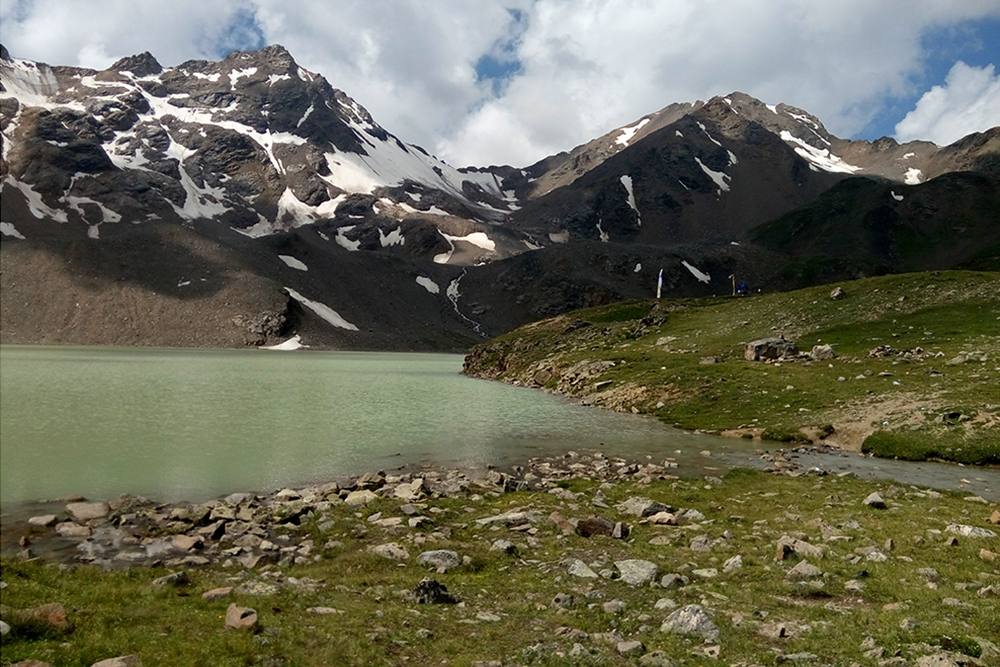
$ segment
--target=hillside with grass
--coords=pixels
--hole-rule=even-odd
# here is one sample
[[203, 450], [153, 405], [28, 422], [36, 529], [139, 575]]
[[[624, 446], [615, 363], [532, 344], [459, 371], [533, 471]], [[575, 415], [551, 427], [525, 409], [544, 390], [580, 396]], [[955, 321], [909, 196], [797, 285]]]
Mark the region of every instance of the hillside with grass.
[[[566, 394], [591, 405], [655, 416], [681, 428], [717, 432], [738, 437], [789, 442], [824, 441], [844, 448], [909, 459], [937, 458], [975, 464], [1000, 464], [1000, 273], [951, 271], [883, 276], [783, 293], [739, 297], [625, 302], [580, 311], [528, 325], [471, 349], [465, 363], [465, 374]], [[800, 353], [762, 361], [749, 361], [745, 354], [746, 344], [767, 337], [796, 343]], [[822, 350], [812, 355], [814, 345], [831, 347], [834, 357], [822, 359]]]

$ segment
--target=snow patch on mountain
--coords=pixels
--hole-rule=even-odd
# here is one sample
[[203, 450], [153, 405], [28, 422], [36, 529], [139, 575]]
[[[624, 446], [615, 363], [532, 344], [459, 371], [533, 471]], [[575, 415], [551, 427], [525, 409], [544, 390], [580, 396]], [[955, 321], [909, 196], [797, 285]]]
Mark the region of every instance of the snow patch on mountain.
[[896, 194], [894, 191], [890, 191], [890, 193], [892, 197], [895, 201], [903, 201], [905, 196]]
[[796, 153], [813, 165], [828, 172], [853, 174], [862, 168], [850, 165], [838, 156], [834, 155], [827, 149], [819, 149], [796, 137], [786, 130], [782, 130], [780, 134], [781, 139], [793, 146]]
[[710, 275], [701, 271], [686, 261], [682, 259], [682, 264], [695, 278], [701, 282], [705, 283], [709, 283], [711, 279]]
[[615, 140], [615, 144], [627, 147], [637, 132], [643, 128], [646, 124], [650, 122], [650, 118], [644, 118], [636, 124], [622, 129], [619, 135]]
[[346, 237], [346, 233], [355, 229], [355, 225], [351, 225], [338, 228], [335, 240], [337, 244], [351, 252], [357, 252], [360, 248], [360, 241], [352, 240]]
[[285, 351], [291, 351], [301, 349], [308, 346], [302, 345], [301, 338], [297, 333], [296, 335], [279, 344], [271, 346], [261, 347], [260, 349], [266, 350]]
[[18, 231], [12, 223], [4, 222], [0, 222], [0, 234], [23, 240], [26, 240], [26, 237]]
[[415, 280], [418, 284], [425, 288], [430, 294], [440, 294], [440, 287], [432, 278], [425, 276], [418, 276]]
[[725, 179], [732, 179], [729, 175], [723, 172], [718, 172], [713, 170], [707, 166], [696, 156], [695, 160], [701, 168], [705, 174], [709, 176], [714, 181], [718, 188], [717, 195], [721, 195], [722, 191], [730, 191], [730, 185]]
[[40, 194], [33, 189], [29, 184], [21, 182], [9, 174], [4, 180], [3, 184], [14, 188], [21, 192], [25, 199], [31, 213], [35, 217], [39, 219], [51, 218], [53, 220], [64, 223], [68, 221], [68, 216], [65, 210], [59, 210], [51, 207], [44, 203]]
[[627, 191], [627, 201], [629, 205], [635, 212], [637, 216], [637, 224], [641, 226], [641, 214], [638, 208], [634, 194], [632, 177], [628, 175], [624, 175], [620, 177], [620, 181]]
[[279, 259], [283, 261], [285, 264], [291, 268], [305, 272], [309, 270], [306, 264], [294, 257], [287, 255], [278, 255]]
[[904, 183], [908, 185], [919, 185], [922, 181], [922, 170], [914, 168], [907, 169], [904, 179]]
[[358, 331], [358, 327], [346, 320], [330, 307], [322, 303], [310, 300], [291, 288], [285, 286], [285, 291], [294, 299], [307, 308], [311, 310], [328, 323], [336, 327], [342, 328], [347, 330]]
[[381, 247], [386, 247], [398, 245], [403, 246], [405, 243], [405, 239], [402, 234], [401, 227], [397, 227], [386, 235], [381, 228], [378, 230], [380, 243]]

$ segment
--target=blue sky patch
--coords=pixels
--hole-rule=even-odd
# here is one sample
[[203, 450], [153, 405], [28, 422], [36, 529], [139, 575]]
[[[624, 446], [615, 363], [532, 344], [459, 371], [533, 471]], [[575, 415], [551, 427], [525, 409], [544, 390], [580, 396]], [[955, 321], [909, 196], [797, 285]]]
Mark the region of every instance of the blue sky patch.
[[1000, 68], [1000, 18], [964, 22], [959, 24], [930, 30], [923, 35], [922, 43], [925, 60], [923, 70], [911, 79], [911, 92], [902, 96], [887, 98], [876, 116], [855, 138], [874, 140], [883, 136], [894, 136], [895, 125], [914, 109], [919, 99], [934, 86], [944, 85], [946, 77], [956, 62], [962, 61], [971, 66], [981, 68], [992, 64]]

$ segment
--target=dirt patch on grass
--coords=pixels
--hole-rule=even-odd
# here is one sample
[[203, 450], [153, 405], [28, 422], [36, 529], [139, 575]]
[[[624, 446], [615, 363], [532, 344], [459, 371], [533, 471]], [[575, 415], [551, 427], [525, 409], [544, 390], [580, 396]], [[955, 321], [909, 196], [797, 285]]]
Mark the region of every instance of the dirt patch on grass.
[[894, 427], [905, 426], [916, 426], [925, 422], [925, 413], [941, 406], [937, 401], [939, 394], [921, 396], [914, 394], [901, 394], [885, 398], [874, 398], [858, 403], [851, 404], [842, 409], [838, 418], [833, 419], [835, 432], [826, 440], [826, 444], [835, 445], [845, 450], [860, 452], [865, 439], [887, 422]]

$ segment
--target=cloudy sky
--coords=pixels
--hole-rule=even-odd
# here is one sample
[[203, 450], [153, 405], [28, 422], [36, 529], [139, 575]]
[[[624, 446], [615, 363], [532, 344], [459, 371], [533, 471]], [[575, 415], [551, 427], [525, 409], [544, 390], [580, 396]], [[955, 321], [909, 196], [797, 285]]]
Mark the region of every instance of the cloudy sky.
[[676, 101], [693, 101], [740, 90], [772, 104], [783, 102], [811, 111], [838, 137], [874, 139], [888, 134], [902, 141], [920, 138], [944, 145], [972, 132], [1000, 125], [1000, 4], [992, 0], [410, 0], [4, 0], [0, 8], [0, 39], [14, 57], [101, 69], [123, 56], [150, 50], [166, 67], [191, 59], [219, 59], [234, 49], [248, 50], [272, 43], [286, 45], [301, 66], [321, 74], [367, 108], [379, 123], [405, 141], [418, 144], [455, 165], [528, 164], [553, 153], [569, 149]]

